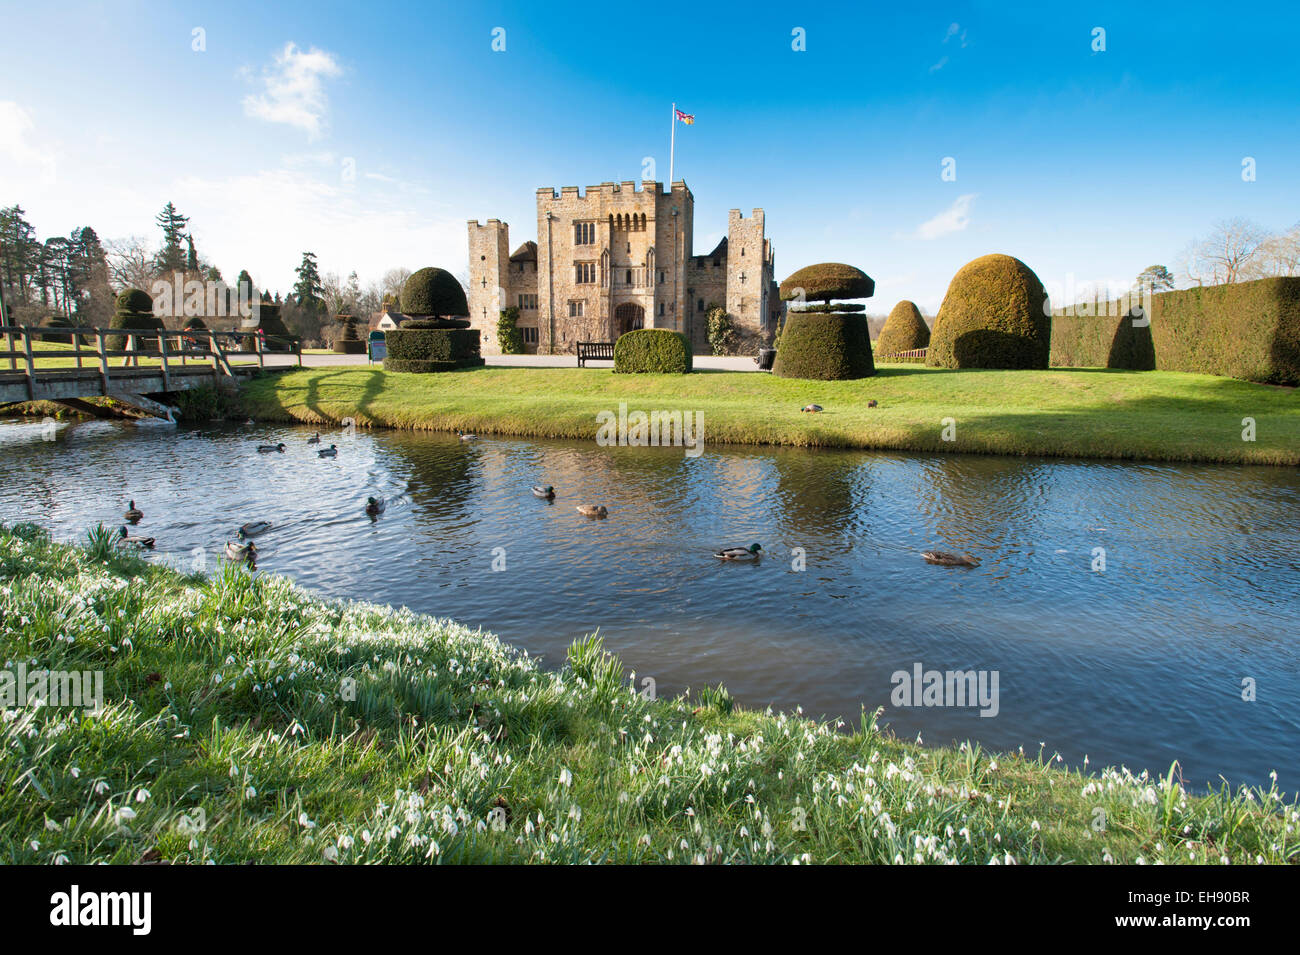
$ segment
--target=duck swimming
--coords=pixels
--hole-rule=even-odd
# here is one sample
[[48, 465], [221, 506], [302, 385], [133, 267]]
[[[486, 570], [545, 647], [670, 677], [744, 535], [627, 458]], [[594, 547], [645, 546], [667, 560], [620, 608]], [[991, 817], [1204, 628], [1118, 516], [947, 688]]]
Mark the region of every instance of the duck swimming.
[[336, 446], [332, 444], [329, 448], [321, 449], [317, 452], [319, 457], [324, 458], [332, 458], [337, 456], [338, 450]]
[[470, 433], [465, 433], [457, 431], [458, 438], [463, 442], [473, 440], [477, 438], [477, 435]]
[[715, 552], [714, 556], [722, 560], [733, 561], [758, 560], [761, 555], [762, 546], [755, 542], [749, 548], [738, 547], [726, 548]]
[[124, 517], [127, 521], [134, 524], [142, 520], [144, 515], [140, 510], [136, 508], [134, 500], [130, 500], [128, 511], [125, 512]]
[[542, 499], [552, 499], [556, 496], [552, 485], [536, 485], [531, 488], [533, 495]]
[[975, 567], [979, 566], [980, 562], [977, 558], [940, 551], [927, 551], [922, 553], [923, 558], [929, 563], [944, 566], [952, 566]]
[[607, 508], [603, 505], [599, 505], [583, 504], [576, 507], [577, 511], [585, 516], [593, 518], [605, 518], [607, 515]]
[[378, 498], [373, 497], [368, 497], [365, 510], [368, 515], [373, 516], [377, 516], [383, 513], [386, 508], [386, 499]]
[[264, 454], [273, 453], [283, 453], [286, 447], [284, 443], [280, 443], [275, 445], [260, 445], [257, 447], [257, 451]]
[[321, 443], [321, 437], [319, 432], [316, 432], [312, 437], [308, 439], [307, 444], [317, 444]]
[[153, 549], [155, 545], [155, 537], [148, 537], [134, 536], [129, 534], [126, 527], [120, 527], [118, 544], [122, 546], [129, 546], [148, 549]]
[[272, 523], [265, 521], [256, 521], [243, 524], [238, 531], [238, 536], [242, 539], [257, 536], [271, 529]]
[[235, 561], [251, 560], [255, 558], [257, 553], [255, 542], [249, 541], [247, 542], [227, 542], [224, 552], [226, 558]]

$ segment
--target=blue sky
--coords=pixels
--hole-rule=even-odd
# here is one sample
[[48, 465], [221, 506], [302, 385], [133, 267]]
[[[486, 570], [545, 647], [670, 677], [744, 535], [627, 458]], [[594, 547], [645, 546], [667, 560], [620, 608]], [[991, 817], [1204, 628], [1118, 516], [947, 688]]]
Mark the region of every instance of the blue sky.
[[[465, 219], [497, 217], [510, 222], [512, 245], [535, 236], [535, 188], [640, 178], [646, 156], [667, 180], [670, 103], [698, 116], [696, 125], [678, 130], [677, 171], [696, 196], [696, 252], [707, 251], [724, 230], [728, 208], [765, 207], [780, 278], [811, 261], [840, 260], [862, 267], [879, 282], [873, 312], [910, 297], [933, 312], [957, 267], [994, 250], [1023, 258], [1050, 286], [1127, 281], [1149, 263], [1175, 264], [1180, 251], [1221, 217], [1244, 216], [1279, 230], [1300, 220], [1299, 11], [1290, 4], [1070, 4], [1068, 8], [1008, 3], [801, 5], [356, 4], [291, 2], [274, 4], [13, 4], [0, 13], [0, 204], [22, 203], [42, 237], [89, 223], [105, 238], [156, 234], [152, 216], [170, 199], [188, 216], [200, 251], [230, 278], [246, 267], [261, 286], [287, 290], [302, 250], [317, 251], [323, 269], [375, 280], [389, 266], [466, 268]], [[943, 158], [955, 159], [956, 181], [941, 180]], [[1256, 160], [1256, 181], [1241, 179], [1245, 156]], [[805, 30], [806, 50], [791, 49], [794, 28]], [[494, 28], [505, 30], [505, 51], [492, 50]], [[1094, 51], [1094, 28], [1105, 29], [1105, 52]]]

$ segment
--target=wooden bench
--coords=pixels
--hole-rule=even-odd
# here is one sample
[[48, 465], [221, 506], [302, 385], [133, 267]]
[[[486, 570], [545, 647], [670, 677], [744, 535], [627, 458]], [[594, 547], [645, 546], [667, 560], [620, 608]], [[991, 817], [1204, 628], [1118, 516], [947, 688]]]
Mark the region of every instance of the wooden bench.
[[614, 342], [577, 342], [577, 359], [578, 367], [583, 367], [585, 362], [591, 360], [614, 360]]

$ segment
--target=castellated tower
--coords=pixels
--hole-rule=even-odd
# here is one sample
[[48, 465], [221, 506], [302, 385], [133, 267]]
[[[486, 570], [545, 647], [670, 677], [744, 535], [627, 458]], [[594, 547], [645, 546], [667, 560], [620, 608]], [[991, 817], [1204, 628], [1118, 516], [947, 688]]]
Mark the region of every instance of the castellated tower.
[[745, 219], [737, 208], [729, 211], [726, 276], [726, 307], [738, 331], [747, 336], [756, 336], [769, 330], [773, 316], [772, 286], [774, 282], [774, 256], [769, 242], [765, 236], [765, 214], [761, 208], [752, 210], [751, 218]]
[[468, 222], [468, 242], [470, 265], [470, 286], [467, 290], [471, 327], [480, 330], [481, 350], [483, 354], [500, 354], [496, 332], [499, 312], [510, 304], [506, 298], [508, 281], [507, 270], [509, 262], [509, 226], [496, 219], [489, 219], [484, 226], [474, 219]]

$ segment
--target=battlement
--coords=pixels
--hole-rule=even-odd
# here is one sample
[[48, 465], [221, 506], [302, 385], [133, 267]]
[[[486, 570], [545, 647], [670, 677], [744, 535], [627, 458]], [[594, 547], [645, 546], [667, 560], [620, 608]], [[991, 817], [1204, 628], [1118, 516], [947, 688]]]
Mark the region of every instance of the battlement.
[[624, 197], [630, 194], [636, 196], [666, 196], [682, 194], [692, 196], [684, 180], [674, 181], [670, 187], [659, 181], [649, 180], [642, 181], [629, 180], [618, 182], [605, 182], [585, 187], [571, 186], [564, 186], [557, 189], [553, 187], [540, 187], [535, 191], [539, 203], [573, 200], [610, 199]]
[[495, 218], [489, 218], [485, 224], [481, 223], [476, 219], [467, 220], [470, 228], [479, 229], [498, 227], [509, 224], [504, 223], [500, 220]]

